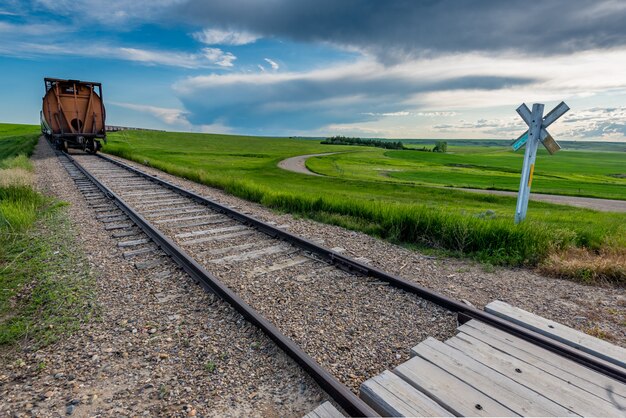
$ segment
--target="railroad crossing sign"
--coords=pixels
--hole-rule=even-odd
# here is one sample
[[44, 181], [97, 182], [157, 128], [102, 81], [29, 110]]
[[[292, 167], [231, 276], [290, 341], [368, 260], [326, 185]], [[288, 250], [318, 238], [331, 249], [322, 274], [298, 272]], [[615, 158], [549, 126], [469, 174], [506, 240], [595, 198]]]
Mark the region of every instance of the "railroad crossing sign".
[[515, 222], [516, 224], [524, 220], [526, 216], [536, 157], [538, 144], [541, 142], [551, 155], [562, 148], [547, 131], [546, 128], [569, 110], [569, 108], [563, 101], [551, 111], [544, 118], [543, 114], [544, 108], [543, 104], [533, 104], [532, 111], [524, 104], [518, 107], [516, 111], [528, 126], [529, 128], [511, 144], [513, 149], [516, 151], [525, 145], [526, 147], [515, 214]]

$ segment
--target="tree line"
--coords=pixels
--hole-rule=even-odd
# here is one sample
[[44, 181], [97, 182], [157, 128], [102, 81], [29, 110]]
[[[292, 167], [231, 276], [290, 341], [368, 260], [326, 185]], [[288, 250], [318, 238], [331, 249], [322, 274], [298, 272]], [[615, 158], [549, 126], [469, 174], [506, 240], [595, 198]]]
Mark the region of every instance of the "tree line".
[[329, 137], [319, 143], [321, 144], [338, 145], [367, 146], [377, 147], [386, 149], [403, 150], [410, 150], [430, 152], [438, 152], [445, 153], [447, 150], [447, 142], [443, 141], [438, 141], [432, 149], [424, 147], [418, 149], [405, 147], [401, 141], [392, 141], [373, 139], [365, 139], [357, 137], [333, 136], [334, 137]]

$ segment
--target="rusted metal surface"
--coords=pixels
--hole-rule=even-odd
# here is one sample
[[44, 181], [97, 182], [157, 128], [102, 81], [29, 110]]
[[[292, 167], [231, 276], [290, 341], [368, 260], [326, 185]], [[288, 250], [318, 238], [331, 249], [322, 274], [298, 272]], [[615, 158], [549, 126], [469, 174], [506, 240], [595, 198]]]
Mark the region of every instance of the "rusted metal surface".
[[78, 148], [94, 152], [101, 147], [99, 140], [106, 140], [105, 119], [105, 110], [102, 98], [102, 88], [101, 83], [49, 78], [44, 79], [46, 93], [43, 98], [41, 117], [42, 132], [53, 140], [57, 148]]

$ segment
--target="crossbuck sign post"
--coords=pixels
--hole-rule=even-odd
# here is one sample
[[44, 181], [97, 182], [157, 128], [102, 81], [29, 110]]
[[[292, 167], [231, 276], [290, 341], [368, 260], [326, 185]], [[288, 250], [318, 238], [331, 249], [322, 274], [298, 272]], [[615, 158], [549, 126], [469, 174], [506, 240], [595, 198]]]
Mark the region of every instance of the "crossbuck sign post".
[[526, 147], [515, 214], [515, 223], [517, 224], [525, 219], [527, 210], [535, 163], [538, 145], [541, 142], [551, 155], [561, 149], [559, 145], [545, 129], [570, 109], [563, 101], [550, 112], [545, 117], [543, 116], [544, 104], [533, 104], [532, 111], [524, 104], [517, 108], [516, 111], [528, 126], [528, 130], [525, 132], [512, 143], [512, 148], [516, 151], [526, 144]]

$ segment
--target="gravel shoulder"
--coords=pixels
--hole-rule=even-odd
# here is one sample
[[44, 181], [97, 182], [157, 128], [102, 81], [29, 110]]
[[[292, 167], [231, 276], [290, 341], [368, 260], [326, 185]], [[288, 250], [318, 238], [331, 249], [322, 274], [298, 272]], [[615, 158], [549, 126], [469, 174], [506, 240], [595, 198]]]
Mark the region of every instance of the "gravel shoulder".
[[115, 242], [96, 219], [46, 142], [41, 140], [33, 157], [39, 190], [69, 202], [68, 212], [77, 238], [83, 247], [96, 278], [96, 300], [101, 318], [89, 322], [68, 338], [36, 351], [28, 347], [0, 353], [0, 416], [140, 416], [303, 416], [327, 397], [309, 377], [257, 329], [251, 326], [231, 307], [203, 290], [172, 264], [165, 264], [162, 270], [137, 271], [130, 262], [124, 260]]
[[311, 240], [317, 240], [328, 248], [340, 247], [345, 249], [345, 253], [353, 258], [363, 257], [371, 260], [372, 265], [415, 282], [453, 298], [467, 300], [477, 307], [482, 308], [491, 301], [499, 299], [521, 308], [596, 336], [600, 335], [619, 346], [626, 347], [626, 291], [622, 288], [610, 285], [586, 285], [566, 280], [551, 278], [526, 269], [495, 268], [487, 270], [479, 264], [469, 261], [450, 258], [433, 258], [367, 235], [334, 226], [275, 212], [265, 207], [227, 194], [220, 190], [202, 185], [117, 157], [113, 157], [218, 202], [240, 210], [266, 222], [273, 222], [278, 225], [288, 224], [290, 231]]

